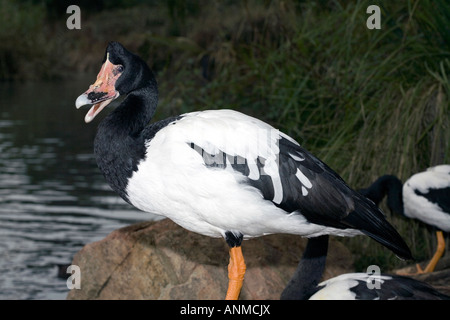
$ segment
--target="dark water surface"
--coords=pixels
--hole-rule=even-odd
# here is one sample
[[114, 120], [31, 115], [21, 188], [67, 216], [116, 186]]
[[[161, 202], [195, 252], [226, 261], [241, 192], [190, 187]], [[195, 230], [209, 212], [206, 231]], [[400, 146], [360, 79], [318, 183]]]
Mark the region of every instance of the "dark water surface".
[[86, 244], [103, 238], [113, 230], [138, 221], [157, 220], [156, 216], [137, 211], [112, 192], [97, 167], [93, 155], [93, 141], [98, 123], [104, 115], [89, 124], [84, 124], [84, 116], [88, 109], [76, 110], [74, 103], [77, 96], [86, 90], [96, 76], [91, 76], [74, 81], [39, 83], [0, 83], [0, 299], [65, 299], [68, 292], [65, 280], [57, 277], [57, 265], [70, 263], [74, 254]]

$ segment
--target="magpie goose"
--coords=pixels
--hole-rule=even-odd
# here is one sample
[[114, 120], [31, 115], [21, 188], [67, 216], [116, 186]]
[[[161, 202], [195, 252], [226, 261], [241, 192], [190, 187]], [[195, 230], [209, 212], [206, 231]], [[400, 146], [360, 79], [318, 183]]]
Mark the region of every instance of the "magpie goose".
[[450, 165], [443, 164], [429, 168], [425, 171], [417, 173], [410, 177], [403, 185], [398, 177], [391, 175], [384, 175], [377, 179], [369, 188], [360, 190], [359, 191], [378, 205], [386, 194], [387, 196], [387, 205], [392, 212], [403, 215], [407, 217], [419, 220], [426, 224], [436, 228], [437, 244], [437, 248], [435, 253], [427, 266], [424, 270], [417, 264], [418, 273], [424, 273], [433, 272], [437, 263], [443, 254], [445, 247], [445, 243], [443, 232], [450, 232]]
[[143, 60], [116, 42], [110, 42], [107, 47], [97, 80], [76, 101], [77, 108], [87, 104], [93, 104], [85, 116], [85, 122], [90, 122], [115, 98], [126, 96], [119, 106], [100, 122], [94, 142], [94, 151], [97, 163], [108, 183], [124, 200], [141, 210], [165, 216], [188, 230], [212, 237], [223, 237], [230, 248], [230, 259], [228, 267], [229, 283], [226, 299], [238, 299], [246, 268], [241, 249], [241, 240], [276, 233], [286, 233], [312, 237], [328, 234], [347, 236], [366, 234], [391, 250], [400, 258], [412, 259], [410, 250], [396, 230], [388, 223], [380, 209], [360, 194], [347, 186], [343, 179], [325, 164], [299, 145], [294, 139], [257, 119], [232, 110], [213, 110], [189, 113], [148, 124], [157, 108], [158, 94], [157, 83], [152, 72]]
[[366, 273], [351, 273], [343, 274], [319, 283], [322, 277], [325, 267], [328, 248], [328, 235], [324, 235], [318, 237], [309, 239], [301, 260], [292, 279], [289, 282], [281, 295], [281, 299], [286, 300], [401, 300], [450, 300], [450, 296], [445, 295], [426, 283], [405, 276], [393, 275], [372, 272]]

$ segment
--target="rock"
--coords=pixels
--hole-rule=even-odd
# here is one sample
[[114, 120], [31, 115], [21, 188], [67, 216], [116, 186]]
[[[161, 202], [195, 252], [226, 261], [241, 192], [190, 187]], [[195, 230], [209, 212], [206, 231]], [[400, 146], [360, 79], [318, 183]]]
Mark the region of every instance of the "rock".
[[[73, 264], [79, 265], [81, 273], [81, 289], [72, 289], [66, 299], [223, 299], [227, 289], [228, 246], [223, 239], [214, 239], [185, 230], [168, 219], [155, 222], [142, 222], [114, 231], [103, 240], [86, 245], [74, 257]], [[278, 234], [266, 236], [244, 241], [242, 246], [247, 268], [240, 299], [279, 299], [281, 293], [294, 271], [300, 259], [307, 240], [298, 236]], [[338, 241], [331, 238], [327, 263], [324, 279], [354, 270], [352, 256], [348, 249]]]
[[[437, 264], [434, 272], [423, 274], [412, 274], [417, 271], [416, 264], [413, 264], [400, 269], [395, 270], [394, 273], [402, 275], [406, 275], [429, 284], [439, 291], [445, 294], [450, 296], [450, 257], [444, 257], [439, 260]], [[423, 270], [425, 268], [429, 261], [424, 261], [419, 263]]]

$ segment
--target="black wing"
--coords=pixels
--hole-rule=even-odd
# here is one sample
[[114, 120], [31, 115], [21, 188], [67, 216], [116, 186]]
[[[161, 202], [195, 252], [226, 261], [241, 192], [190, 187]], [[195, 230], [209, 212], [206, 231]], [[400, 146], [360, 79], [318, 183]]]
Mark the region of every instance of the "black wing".
[[[349, 187], [342, 178], [323, 162], [301, 147], [286, 139], [280, 139], [280, 156], [286, 160], [280, 160], [280, 174], [290, 180], [290, 187], [287, 194], [283, 198], [282, 205], [287, 204], [289, 209], [293, 209], [297, 206], [299, 211], [311, 222], [338, 228], [353, 228], [361, 231], [387, 247], [400, 257], [407, 259], [412, 258], [409, 248], [402, 238], [386, 219], [382, 211], [371, 201]], [[301, 155], [305, 160], [295, 162], [296, 167], [310, 180], [313, 186], [306, 196], [301, 195], [299, 182], [292, 178], [292, 155], [293, 151]], [[284, 166], [284, 162], [289, 163]]]

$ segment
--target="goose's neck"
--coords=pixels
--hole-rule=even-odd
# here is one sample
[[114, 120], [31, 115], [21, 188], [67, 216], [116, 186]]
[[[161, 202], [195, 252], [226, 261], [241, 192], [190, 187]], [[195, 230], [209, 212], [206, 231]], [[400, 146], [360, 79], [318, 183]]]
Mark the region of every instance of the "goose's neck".
[[118, 193], [125, 201], [129, 202], [128, 196], [126, 192], [128, 180], [137, 169], [139, 162], [144, 159], [146, 154], [144, 137], [142, 135], [142, 131], [149, 122], [153, 116], [157, 105], [157, 92], [156, 87], [145, 87], [131, 92], [119, 106], [113, 111], [100, 123], [94, 143], [94, 151], [98, 167], [99, 167], [112, 189]]
[[325, 267], [328, 248], [329, 235], [325, 235], [309, 239], [301, 260], [297, 267], [294, 275], [281, 294], [281, 299], [300, 300], [306, 300], [316, 292], [318, 283], [320, 283]]
[[376, 205], [379, 205], [383, 198], [387, 195], [387, 204], [390, 210], [395, 213], [403, 215], [404, 213], [403, 203], [402, 196], [402, 188], [403, 186], [401, 180], [395, 176], [391, 175], [384, 175], [379, 178], [368, 188], [363, 190], [363, 194], [368, 198], [372, 200]]
[[108, 130], [110, 135], [111, 134], [134, 136], [138, 135], [151, 120], [155, 112], [158, 100], [158, 95], [157, 90], [151, 87], [145, 87], [131, 92], [118, 107], [105, 118], [99, 127], [99, 134], [104, 130]]

